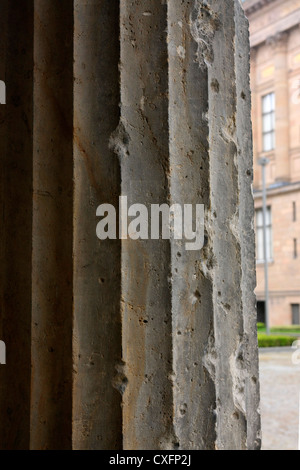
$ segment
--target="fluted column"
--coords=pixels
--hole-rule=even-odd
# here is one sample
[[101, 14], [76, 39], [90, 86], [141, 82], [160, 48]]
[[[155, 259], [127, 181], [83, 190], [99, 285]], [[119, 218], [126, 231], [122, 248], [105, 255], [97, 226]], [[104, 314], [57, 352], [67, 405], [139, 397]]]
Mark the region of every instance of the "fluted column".
[[[3, 0], [0, 21], [0, 79], [7, 84], [7, 104], [0, 108], [1, 183], [0, 298], [0, 340], [6, 342], [6, 365], [0, 365], [0, 449], [67, 449], [154, 450], [257, 449], [260, 445], [257, 340], [254, 290], [255, 282], [252, 182], [252, 140], [250, 120], [249, 55], [248, 24], [238, 0], [179, 1], [135, 0], [42, 1], [10, 2]], [[196, 250], [187, 249], [186, 239], [151, 236], [151, 208], [151, 204], [185, 206], [204, 207], [204, 233]], [[98, 206], [109, 203], [119, 215], [119, 195], [132, 208], [127, 221], [145, 209], [149, 217], [148, 235], [136, 240], [124, 233], [124, 215], [115, 239], [97, 239]], [[142, 226], [135, 226], [135, 236]]]

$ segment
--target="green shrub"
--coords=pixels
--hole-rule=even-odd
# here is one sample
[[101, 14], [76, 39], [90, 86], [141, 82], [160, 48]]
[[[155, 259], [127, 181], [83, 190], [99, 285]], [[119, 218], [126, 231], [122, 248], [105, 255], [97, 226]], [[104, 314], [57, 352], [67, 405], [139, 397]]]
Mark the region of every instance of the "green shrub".
[[273, 332], [293, 333], [299, 333], [300, 335], [300, 325], [290, 325], [288, 326], [284, 326], [272, 327], [271, 330]]
[[[288, 334], [292, 333], [291, 334], [295, 333], [300, 334], [300, 325], [288, 325], [286, 326], [281, 326], [271, 327], [270, 330], [271, 333], [282, 333], [282, 337], [283, 336], [288, 333]], [[264, 333], [266, 332], [266, 328], [264, 323], [257, 323], [257, 331], [260, 333]]]
[[267, 335], [263, 333], [258, 333], [258, 345], [260, 348], [267, 347], [275, 347], [290, 346], [299, 338], [291, 336], [271, 335]]

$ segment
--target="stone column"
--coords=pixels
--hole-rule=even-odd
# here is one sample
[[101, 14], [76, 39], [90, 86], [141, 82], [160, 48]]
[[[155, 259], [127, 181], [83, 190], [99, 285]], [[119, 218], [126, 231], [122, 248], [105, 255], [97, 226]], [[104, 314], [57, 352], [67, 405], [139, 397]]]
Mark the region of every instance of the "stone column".
[[[121, 0], [47, 1], [3, 3], [0, 38], [0, 69], [7, 86], [7, 104], [0, 110], [1, 168], [0, 322], [0, 337], [7, 345], [7, 364], [0, 367], [0, 447], [4, 449], [124, 449], [128, 450], [257, 449], [260, 445], [257, 340], [254, 290], [255, 282], [252, 183], [252, 150], [250, 110], [248, 25], [239, 1]], [[119, 196], [127, 197], [127, 205], [142, 204], [150, 211], [151, 204], [205, 205], [204, 247], [188, 252], [185, 240], [147, 239], [97, 240], [97, 206], [106, 203], [118, 208]]]
[[271, 39], [272, 45], [273, 45], [275, 70], [274, 76], [275, 88], [275, 133], [276, 137], [275, 150], [276, 172], [276, 181], [281, 182], [286, 182], [290, 180], [290, 168], [289, 145], [289, 96], [287, 50], [288, 33], [282, 33]]
[[[122, 194], [128, 196], [128, 202], [159, 203], [163, 202], [204, 204], [206, 208], [206, 247], [199, 252], [186, 252], [183, 242], [147, 242], [127, 241], [123, 243], [122, 271], [123, 279], [123, 359], [127, 383], [123, 397], [124, 429], [125, 448], [240, 449], [259, 447], [259, 419], [257, 413], [257, 402], [246, 398], [250, 392], [257, 396], [257, 359], [255, 334], [254, 263], [254, 234], [251, 225], [253, 206], [251, 193], [252, 167], [249, 78], [249, 48], [246, 21], [238, 2], [231, 1], [224, 4], [217, 1], [188, 3], [170, 2], [159, 4], [153, 0], [148, 0], [141, 5], [139, 1], [121, 4], [121, 123], [114, 141], [121, 162]], [[247, 223], [247, 236], [242, 233]]]

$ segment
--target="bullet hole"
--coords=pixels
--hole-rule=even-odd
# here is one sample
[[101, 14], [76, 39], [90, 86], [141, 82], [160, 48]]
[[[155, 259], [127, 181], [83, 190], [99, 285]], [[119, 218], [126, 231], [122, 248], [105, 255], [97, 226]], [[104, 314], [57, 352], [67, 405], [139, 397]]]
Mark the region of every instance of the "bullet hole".
[[240, 418], [240, 417], [238, 412], [234, 412], [233, 415], [233, 417], [237, 420], [241, 419]]
[[247, 170], [246, 172], [247, 176], [251, 176], [252, 174], [251, 170]]
[[100, 278], [100, 283], [103, 284], [105, 283], [105, 279], [104, 278]]
[[182, 256], [180, 252], [178, 252], [177, 255], [177, 257], [181, 258], [180, 257]]
[[237, 360], [239, 361], [243, 361], [244, 359], [244, 355], [242, 351], [240, 351], [237, 356]]
[[217, 218], [217, 214], [215, 210], [213, 213], [214, 218]]
[[128, 384], [128, 380], [124, 372], [125, 364], [122, 360], [120, 363], [116, 365], [116, 369], [117, 373], [112, 382], [113, 387], [117, 390], [118, 390], [121, 395], [123, 395]]
[[224, 308], [229, 311], [231, 310], [231, 306], [227, 303], [225, 305], [224, 303]]
[[217, 79], [212, 79], [211, 83], [211, 87], [214, 92], [219, 93], [220, 88], [219, 83]]
[[94, 362], [90, 362], [90, 365], [93, 366], [95, 365]]
[[183, 332], [179, 331], [178, 330], [177, 335], [182, 335], [182, 333]]
[[178, 442], [175, 442], [173, 443], [174, 449], [179, 449], [180, 445]]
[[143, 323], [146, 324], [148, 323], [148, 320], [144, 320]]
[[201, 299], [201, 295], [199, 291], [197, 289], [194, 293], [194, 295], [198, 301], [199, 300]]
[[52, 353], [54, 352], [54, 349], [51, 347], [49, 347], [48, 350], [51, 354]]
[[129, 139], [126, 133], [122, 136], [122, 141], [124, 145], [128, 145], [129, 143]]
[[241, 95], [241, 97], [244, 101], [246, 98], [246, 96], [244, 92], [242, 90]]
[[254, 375], [252, 378], [253, 383], [256, 384], [257, 384], [257, 379]]
[[221, 294], [221, 291], [218, 291], [218, 295], [220, 298]]
[[181, 405], [179, 410], [182, 417], [183, 416], [186, 414], [187, 410], [187, 403], [186, 405], [185, 403]]

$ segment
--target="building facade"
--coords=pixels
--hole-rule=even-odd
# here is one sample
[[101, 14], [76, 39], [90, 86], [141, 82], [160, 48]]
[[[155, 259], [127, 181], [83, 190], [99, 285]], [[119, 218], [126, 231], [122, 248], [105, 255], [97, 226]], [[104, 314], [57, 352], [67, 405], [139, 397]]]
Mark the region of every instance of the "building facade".
[[300, 26], [300, 0], [247, 0], [243, 2], [250, 25], [252, 109], [254, 156], [254, 192], [256, 212], [257, 299], [258, 303], [258, 321], [264, 321], [264, 304], [265, 298], [262, 211], [262, 169], [259, 159], [266, 158], [270, 161], [266, 167], [267, 205], [267, 253], [269, 269], [269, 310], [271, 326], [287, 324], [299, 324], [300, 286]]

